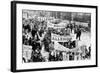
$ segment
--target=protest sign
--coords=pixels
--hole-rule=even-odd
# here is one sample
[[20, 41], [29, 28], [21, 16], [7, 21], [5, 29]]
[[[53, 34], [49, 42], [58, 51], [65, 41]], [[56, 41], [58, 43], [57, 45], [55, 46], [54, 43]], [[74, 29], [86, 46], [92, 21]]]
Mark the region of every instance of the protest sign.
[[31, 57], [32, 50], [32, 46], [24, 45], [23, 46], [23, 51], [22, 49], [23, 59], [24, 57], [27, 62]]

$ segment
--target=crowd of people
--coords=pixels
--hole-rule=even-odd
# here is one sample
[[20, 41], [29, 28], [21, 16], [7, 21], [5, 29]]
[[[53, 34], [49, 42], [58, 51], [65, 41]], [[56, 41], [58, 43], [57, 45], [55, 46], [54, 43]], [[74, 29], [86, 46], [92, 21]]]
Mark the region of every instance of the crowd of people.
[[[23, 45], [32, 46], [32, 50], [31, 57], [27, 62], [42, 62], [57, 61], [66, 61], [77, 60], [81, 60], [90, 59], [91, 55], [91, 47], [89, 46], [90, 47], [84, 46], [78, 47], [76, 45], [76, 40], [72, 41], [71, 42], [71, 38], [69, 41], [65, 42], [59, 42], [59, 43], [67, 48], [72, 49], [77, 47], [78, 48], [78, 50], [76, 51], [63, 51], [55, 50], [54, 46], [54, 42], [52, 41], [51, 40], [51, 33], [55, 33], [61, 35], [68, 35], [74, 31], [74, 34], [76, 34], [76, 39], [82, 40], [80, 39], [81, 35], [81, 31], [82, 32], [80, 28], [80, 26], [76, 26], [75, 24], [69, 24], [63, 29], [59, 32], [56, 31], [56, 29], [48, 28], [47, 27], [48, 23], [47, 25], [47, 20], [43, 21], [40, 21], [32, 19], [23, 19], [23, 30], [22, 32], [23, 36], [22, 34], [23, 41]], [[26, 62], [25, 58], [23, 56], [23, 61]], [[81, 49], [85, 49], [82, 51]], [[66, 31], [71, 30], [68, 32]], [[80, 50], [81, 50], [81, 52], [79, 52]]]

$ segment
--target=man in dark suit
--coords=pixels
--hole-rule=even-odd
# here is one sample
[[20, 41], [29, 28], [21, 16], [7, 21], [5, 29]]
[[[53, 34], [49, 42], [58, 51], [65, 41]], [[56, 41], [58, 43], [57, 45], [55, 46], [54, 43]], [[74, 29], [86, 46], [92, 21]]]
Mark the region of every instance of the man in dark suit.
[[76, 39], [80, 38], [78, 39], [80, 40], [81, 35], [81, 31], [78, 27], [77, 29], [76, 34]]

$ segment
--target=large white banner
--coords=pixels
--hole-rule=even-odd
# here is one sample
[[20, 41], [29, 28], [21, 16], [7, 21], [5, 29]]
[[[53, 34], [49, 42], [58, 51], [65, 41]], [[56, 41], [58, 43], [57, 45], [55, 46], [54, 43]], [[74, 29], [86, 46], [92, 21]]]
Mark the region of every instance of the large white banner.
[[54, 46], [55, 50], [64, 51], [68, 51], [70, 50], [57, 42], [54, 42]]
[[70, 35], [64, 36], [63, 34], [63, 36], [55, 34], [52, 33], [51, 36], [51, 40], [55, 42], [55, 41], [58, 42], [68, 42], [68, 39], [69, 41], [72, 37]]
[[[74, 48], [72, 49], [66, 48], [66, 47], [62, 45], [57, 42], [54, 42], [54, 46], [55, 50], [64, 51], [68, 52], [68, 51], [72, 52], [76, 52], [81, 51], [82, 53], [82, 50], [78, 48]], [[83, 48], [83, 50], [84, 50], [84, 49]]]

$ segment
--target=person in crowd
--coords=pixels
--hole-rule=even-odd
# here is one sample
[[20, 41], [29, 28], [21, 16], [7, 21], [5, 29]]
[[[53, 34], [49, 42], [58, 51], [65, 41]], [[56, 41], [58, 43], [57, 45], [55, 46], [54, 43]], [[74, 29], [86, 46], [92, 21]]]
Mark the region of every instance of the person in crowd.
[[63, 61], [67, 60], [66, 59], [66, 52], [62, 52], [63, 57]]
[[23, 27], [26, 31], [27, 29], [29, 33], [31, 30], [31, 28], [29, 24], [25, 24], [27, 25], [23, 25]]
[[26, 61], [24, 57], [22, 58], [24, 63], [26, 63]]
[[32, 62], [42, 62], [43, 60], [42, 56], [41, 55], [40, 50], [37, 48], [36, 50], [32, 52], [32, 54], [31, 58]]
[[60, 52], [58, 51], [56, 51], [56, 61], [59, 61]]
[[[28, 29], [24, 29], [22, 37], [23, 37], [23, 44], [28, 45], [30, 45], [30, 39], [32, 38], [30, 29], [26, 28]], [[24, 33], [24, 31], [25, 31], [25, 32]]]
[[54, 51], [51, 51], [49, 54], [49, 60], [51, 61], [55, 61]]
[[90, 46], [88, 47], [87, 58], [90, 59], [91, 55], [91, 47]]
[[81, 34], [81, 30], [78, 26], [76, 33], [76, 39], [80, 38], [79, 39], [80, 41]]
[[80, 56], [78, 51], [77, 53], [76, 51], [76, 60], [79, 60], [79, 56]]
[[31, 33], [33, 38], [34, 39], [37, 32], [37, 29], [32, 29]]
[[70, 24], [71, 34], [72, 32], [73, 26], [74, 25]]
[[89, 46], [89, 59], [91, 56], [91, 46]]

